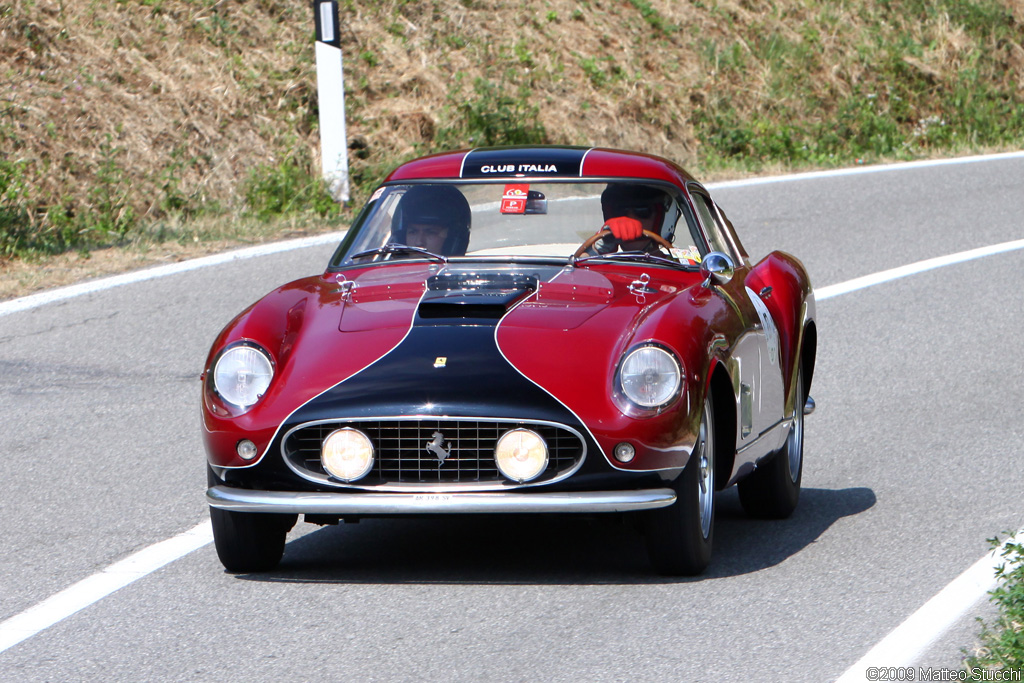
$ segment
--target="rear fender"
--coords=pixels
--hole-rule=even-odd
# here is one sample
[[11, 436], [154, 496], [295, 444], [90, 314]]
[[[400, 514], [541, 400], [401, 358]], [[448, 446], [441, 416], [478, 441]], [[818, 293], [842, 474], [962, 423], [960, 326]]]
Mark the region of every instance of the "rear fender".
[[[816, 348], [815, 301], [808, 277], [800, 261], [790, 255], [779, 252], [773, 252], [754, 266], [747, 280], [749, 287], [759, 294], [769, 288], [769, 292], [761, 296], [779, 330], [780, 359], [785, 385], [785, 416], [791, 417], [795, 410], [797, 371], [798, 362], [804, 365], [806, 384], [809, 388], [810, 378], [808, 372], [812, 373]], [[806, 341], [810, 329], [810, 344]]]

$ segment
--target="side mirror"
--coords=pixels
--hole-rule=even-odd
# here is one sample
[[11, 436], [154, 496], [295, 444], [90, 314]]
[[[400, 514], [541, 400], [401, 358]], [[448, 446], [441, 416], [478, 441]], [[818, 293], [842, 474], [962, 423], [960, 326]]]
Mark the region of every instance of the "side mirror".
[[703, 286], [709, 288], [713, 285], [723, 285], [729, 282], [734, 275], [735, 265], [730, 256], [720, 252], [710, 252], [704, 258], [701, 263], [700, 270], [701, 274], [705, 278]]

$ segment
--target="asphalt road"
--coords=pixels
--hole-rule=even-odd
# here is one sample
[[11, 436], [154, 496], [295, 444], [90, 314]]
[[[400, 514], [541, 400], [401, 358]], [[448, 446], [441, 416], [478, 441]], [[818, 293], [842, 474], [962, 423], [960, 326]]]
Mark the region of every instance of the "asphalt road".
[[[627, 525], [565, 518], [476, 518], [435, 521], [371, 521], [325, 529], [299, 524], [279, 569], [267, 575], [229, 576], [209, 544], [0, 653], [0, 681], [540, 680], [833, 681], [902, 621], [985, 553], [988, 537], [1024, 526], [1022, 453], [1024, 250], [926, 272], [818, 302], [819, 354], [812, 392], [819, 409], [808, 421], [803, 497], [794, 518], [779, 523], [747, 520], [733, 490], [720, 495], [714, 564], [699, 580], [667, 580], [651, 572], [640, 536]], [[0, 317], [0, 533], [0, 623], [147, 546], [179, 534], [206, 519], [205, 478], [199, 431], [199, 375], [214, 334], [237, 312], [282, 282], [322, 270], [332, 246], [247, 260], [96, 293]], [[753, 256], [777, 247], [801, 257], [818, 288], [904, 264], [1024, 237], [1024, 158], [717, 189], [715, 193]], [[976, 630], [972, 618], [990, 611], [983, 601], [919, 659], [920, 667], [955, 667]]]

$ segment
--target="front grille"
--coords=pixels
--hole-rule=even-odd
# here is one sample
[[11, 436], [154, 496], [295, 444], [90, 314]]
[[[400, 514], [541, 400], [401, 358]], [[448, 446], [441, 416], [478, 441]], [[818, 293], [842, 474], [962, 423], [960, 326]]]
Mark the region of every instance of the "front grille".
[[[576, 470], [582, 462], [586, 451], [584, 441], [578, 432], [562, 425], [512, 421], [453, 419], [417, 419], [325, 422], [303, 425], [289, 432], [283, 442], [283, 454], [288, 465], [301, 476], [322, 483], [338, 486], [404, 488], [447, 486], [473, 488], [500, 488], [517, 485], [501, 476], [493, 459], [494, 448], [500, 436], [511, 429], [526, 428], [538, 433], [546, 442], [549, 450], [549, 461], [544, 473], [527, 484], [543, 483], [561, 478]], [[333, 479], [323, 468], [320, 457], [322, 441], [332, 432], [345, 427], [357, 429], [367, 435], [374, 445], [375, 459], [373, 469], [366, 477], [350, 484]], [[449, 453], [442, 462], [426, 447], [438, 439], [437, 434], [443, 435], [443, 449]]]

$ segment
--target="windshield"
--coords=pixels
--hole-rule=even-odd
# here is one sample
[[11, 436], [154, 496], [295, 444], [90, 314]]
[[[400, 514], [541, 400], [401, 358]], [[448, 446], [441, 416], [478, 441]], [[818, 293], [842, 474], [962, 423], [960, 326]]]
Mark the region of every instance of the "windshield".
[[625, 242], [609, 234], [598, 240], [581, 255], [610, 258], [648, 255], [669, 259], [684, 266], [697, 266], [708, 248], [683, 209], [678, 190], [673, 186], [626, 181], [604, 182], [548, 182], [536, 183], [423, 183], [385, 186], [376, 190], [366, 209], [332, 259], [332, 267], [359, 265], [381, 260], [437, 258], [483, 260], [515, 258], [567, 259], [611, 221], [625, 216], [628, 225], [637, 225], [662, 237], [674, 248], [670, 249], [647, 236]]

